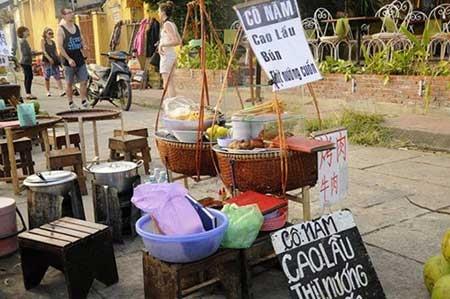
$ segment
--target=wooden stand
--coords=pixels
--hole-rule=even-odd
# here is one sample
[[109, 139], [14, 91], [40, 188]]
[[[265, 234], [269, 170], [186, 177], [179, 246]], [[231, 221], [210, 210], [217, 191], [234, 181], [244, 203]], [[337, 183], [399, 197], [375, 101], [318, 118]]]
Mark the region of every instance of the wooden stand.
[[56, 268], [64, 273], [69, 298], [73, 299], [86, 298], [94, 279], [98, 280], [108, 286], [118, 282], [118, 276], [110, 230], [106, 226], [70, 218], [62, 218], [62, 219], [21, 234], [19, 236], [22, 269], [25, 288], [29, 290], [39, 285], [49, 266]]
[[84, 220], [85, 216], [80, 188], [76, 179], [72, 182], [72, 188], [65, 194], [56, 194], [37, 192], [28, 189], [28, 196], [27, 198], [28, 208], [29, 229], [35, 228], [66, 216], [73, 217]]
[[[95, 222], [111, 226], [112, 228], [113, 241], [122, 243], [124, 234], [132, 235], [132, 237], [136, 236], [135, 225], [140, 216], [140, 212], [131, 202], [131, 198], [133, 194], [133, 188], [122, 193], [118, 193], [117, 188], [97, 185], [92, 181]], [[140, 184], [140, 176], [135, 176], [133, 187], [135, 187]]]
[[149, 137], [148, 130], [147, 128], [132, 128], [134, 129], [129, 129], [125, 130], [117, 129], [114, 130], [113, 135], [115, 137], [120, 137], [123, 135], [128, 135], [144, 137], [148, 138]]
[[225, 290], [227, 299], [237, 299], [242, 298], [241, 283], [241, 274], [239, 254], [239, 250], [220, 250], [219, 252], [203, 260], [187, 264], [172, 264], [161, 261], [153, 257], [146, 251], [143, 252], [144, 283], [145, 299], [161, 298], [168, 299], [182, 298], [204, 288], [220, 283]]
[[109, 142], [110, 156], [111, 160], [118, 160], [123, 159], [119, 154], [123, 154], [123, 157], [127, 161], [132, 161], [140, 158], [144, 161], [144, 165], [145, 173], [149, 175], [150, 163], [151, 161], [150, 150], [147, 139], [148, 138], [135, 136], [125, 135], [127, 136], [109, 138]]

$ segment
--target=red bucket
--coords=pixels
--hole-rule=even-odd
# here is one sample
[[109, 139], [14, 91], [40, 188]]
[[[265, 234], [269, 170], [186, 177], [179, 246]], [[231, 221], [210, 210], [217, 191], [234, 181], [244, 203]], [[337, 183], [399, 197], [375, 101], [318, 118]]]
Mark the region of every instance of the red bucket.
[[[8, 255], [16, 251], [18, 247], [17, 235], [21, 232], [26, 230], [25, 225], [20, 232], [17, 231], [16, 212], [19, 212], [16, 208], [16, 204], [14, 199], [8, 198], [0, 197], [0, 257]], [[23, 225], [24, 223], [23, 218], [20, 213], [19, 214]]]

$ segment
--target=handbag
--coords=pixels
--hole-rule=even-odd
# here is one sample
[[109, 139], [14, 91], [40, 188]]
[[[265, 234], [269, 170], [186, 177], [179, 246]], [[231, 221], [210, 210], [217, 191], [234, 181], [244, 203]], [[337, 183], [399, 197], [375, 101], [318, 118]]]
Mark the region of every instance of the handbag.
[[149, 63], [154, 66], [157, 67], [159, 67], [160, 63], [160, 55], [156, 50], [150, 58]]

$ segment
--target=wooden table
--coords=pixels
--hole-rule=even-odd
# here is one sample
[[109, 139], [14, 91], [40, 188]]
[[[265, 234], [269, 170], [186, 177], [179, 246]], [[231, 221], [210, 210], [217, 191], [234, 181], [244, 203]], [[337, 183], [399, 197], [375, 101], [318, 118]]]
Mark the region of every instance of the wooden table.
[[4, 127], [6, 136], [8, 148], [8, 152], [9, 158], [11, 165], [11, 177], [7, 178], [1, 178], [2, 181], [7, 181], [12, 180], [15, 194], [18, 195], [20, 194], [20, 179], [24, 179], [18, 177], [14, 146], [14, 140], [16, 140], [25, 137], [31, 138], [40, 134], [41, 134], [44, 143], [47, 166], [48, 169], [49, 159], [49, 154], [50, 150], [48, 134], [47, 129], [54, 127], [57, 123], [61, 121], [60, 117], [37, 117], [37, 123], [35, 126], [25, 127], [19, 127], [18, 121], [6, 122], [0, 122], [0, 128]]
[[[78, 122], [79, 126], [80, 141], [80, 145], [82, 154], [83, 165], [86, 165], [87, 161], [86, 154], [86, 147], [84, 129], [84, 123], [91, 121], [93, 124], [93, 131], [94, 149], [95, 157], [99, 157], [98, 133], [97, 132], [97, 121], [108, 120], [121, 119], [121, 125], [123, 131], [123, 121], [121, 111], [116, 110], [96, 109], [82, 109], [84, 110], [68, 111], [63, 111], [56, 114], [56, 115], [60, 116], [63, 120], [69, 123], [74, 123]], [[66, 128], [66, 138], [68, 138], [67, 126]], [[66, 140], [66, 144], [70, 144], [68, 140]]]
[[[361, 39], [362, 39], [361, 34], [361, 27], [363, 24], [367, 24], [374, 23], [381, 21], [382, 20], [378, 17], [369, 17], [366, 16], [362, 17], [350, 17], [346, 18], [349, 22], [350, 26], [356, 28], [356, 32], [357, 48], [356, 59], [358, 63], [360, 61]], [[323, 20], [322, 22], [325, 23], [335, 23], [340, 19], [331, 19], [327, 20]]]

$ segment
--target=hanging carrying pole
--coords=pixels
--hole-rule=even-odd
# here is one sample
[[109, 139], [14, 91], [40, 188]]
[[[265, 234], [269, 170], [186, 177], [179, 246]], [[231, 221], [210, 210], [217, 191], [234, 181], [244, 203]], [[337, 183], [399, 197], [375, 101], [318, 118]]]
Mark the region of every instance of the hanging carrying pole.
[[311, 95], [313, 99], [314, 104], [316, 111], [319, 123], [319, 127], [321, 130], [322, 126], [322, 122], [321, 115], [317, 99], [313, 86], [311, 84], [307, 84], [307, 86]]

